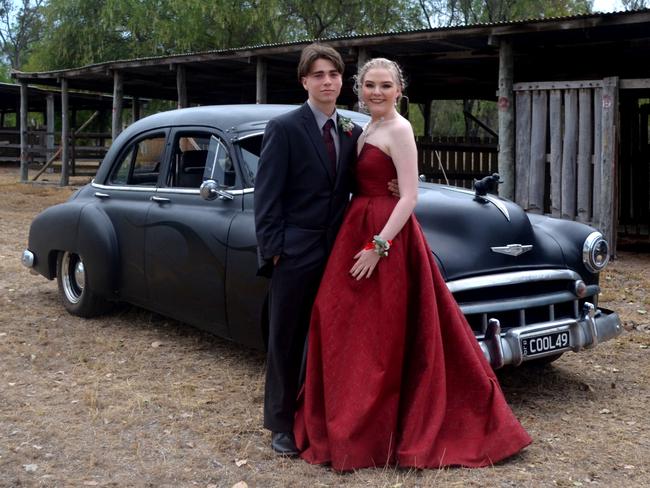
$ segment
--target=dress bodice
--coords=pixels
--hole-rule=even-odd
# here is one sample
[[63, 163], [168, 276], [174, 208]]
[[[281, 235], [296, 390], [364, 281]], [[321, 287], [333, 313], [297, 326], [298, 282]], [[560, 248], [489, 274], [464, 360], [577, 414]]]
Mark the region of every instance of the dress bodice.
[[390, 196], [391, 194], [387, 186], [389, 181], [397, 178], [397, 173], [391, 157], [389, 156], [378, 147], [366, 142], [363, 146], [357, 160], [355, 171], [356, 188], [355, 195], [362, 196]]

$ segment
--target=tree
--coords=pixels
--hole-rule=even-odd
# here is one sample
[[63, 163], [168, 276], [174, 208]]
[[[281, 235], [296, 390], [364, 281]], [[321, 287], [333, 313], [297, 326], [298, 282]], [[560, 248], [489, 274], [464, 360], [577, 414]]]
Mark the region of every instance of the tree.
[[42, 23], [42, 5], [44, 0], [22, 0], [20, 6], [16, 6], [14, 0], [0, 0], [0, 48], [4, 57], [12, 68], [19, 69], [34, 43], [40, 38]]

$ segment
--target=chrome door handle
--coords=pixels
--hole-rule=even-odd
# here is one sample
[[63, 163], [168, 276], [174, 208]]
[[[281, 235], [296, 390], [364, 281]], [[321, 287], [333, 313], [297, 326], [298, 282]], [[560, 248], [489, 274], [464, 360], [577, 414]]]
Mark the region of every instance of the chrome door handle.
[[94, 195], [96, 197], [102, 199], [110, 198], [110, 195], [105, 193], [97, 192], [95, 192]]
[[168, 198], [161, 197], [155, 196], [153, 196], [149, 199], [151, 200], [158, 203], [169, 203], [172, 201]]

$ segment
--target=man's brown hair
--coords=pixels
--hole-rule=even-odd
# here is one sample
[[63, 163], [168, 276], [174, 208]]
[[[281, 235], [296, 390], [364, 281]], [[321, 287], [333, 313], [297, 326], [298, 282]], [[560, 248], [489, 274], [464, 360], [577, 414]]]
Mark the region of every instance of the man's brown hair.
[[308, 75], [314, 62], [319, 59], [324, 59], [330, 61], [341, 75], [344, 71], [344, 64], [341, 55], [335, 49], [318, 43], [314, 43], [305, 47], [302, 51], [297, 71], [298, 75], [298, 80], [302, 82], [302, 78]]

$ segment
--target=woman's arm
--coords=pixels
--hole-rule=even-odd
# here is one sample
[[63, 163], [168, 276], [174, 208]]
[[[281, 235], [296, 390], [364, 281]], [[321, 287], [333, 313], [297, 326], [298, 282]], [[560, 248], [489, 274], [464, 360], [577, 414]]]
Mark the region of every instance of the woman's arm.
[[[386, 241], [394, 239], [410, 217], [417, 203], [418, 178], [417, 169], [417, 150], [411, 124], [405, 119], [400, 119], [398, 124], [387, 133], [387, 142], [386, 146], [389, 151], [397, 172], [400, 197], [389, 218], [383, 228], [378, 234], [380, 238]], [[355, 257], [356, 261], [349, 273], [358, 280], [364, 277], [370, 277], [381, 256], [373, 249], [360, 251]], [[372, 239], [373, 235], [367, 238]]]

